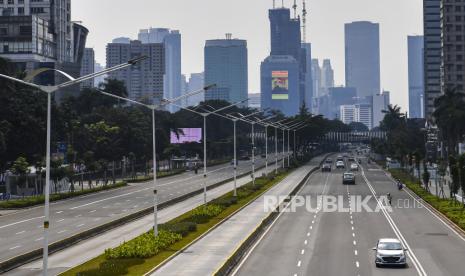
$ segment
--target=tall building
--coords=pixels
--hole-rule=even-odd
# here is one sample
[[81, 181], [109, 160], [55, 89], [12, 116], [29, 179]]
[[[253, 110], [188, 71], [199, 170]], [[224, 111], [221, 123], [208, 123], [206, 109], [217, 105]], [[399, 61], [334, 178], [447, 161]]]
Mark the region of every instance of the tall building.
[[[40, 68], [46, 68], [62, 70], [74, 77], [79, 77], [81, 63], [88, 31], [85, 27], [71, 21], [71, 0], [45, 0], [41, 1], [35, 0], [9, 0], [0, 2], [0, 56], [11, 60], [19, 71], [30, 71]], [[51, 85], [63, 81], [58, 74], [48, 72], [38, 76], [34, 82], [45, 85]], [[56, 95], [56, 99], [60, 96], [80, 91], [78, 85]]]
[[424, 41], [423, 36], [408, 36], [408, 72], [409, 94], [409, 118], [424, 118], [424, 76], [423, 55]]
[[444, 94], [447, 89], [456, 89], [458, 92], [465, 93], [465, 10], [465, 1], [449, 0], [443, 0], [441, 7], [442, 48], [441, 85], [442, 91]]
[[262, 108], [269, 108], [278, 110], [289, 116], [297, 114], [301, 106], [308, 101], [307, 96], [310, 90], [307, 86], [312, 84], [305, 81], [308, 78], [307, 71], [312, 69], [307, 66], [311, 60], [306, 47], [302, 47], [300, 18], [296, 17], [292, 18], [289, 9], [282, 7], [269, 10], [271, 50], [270, 55], [261, 63], [261, 86]]
[[299, 113], [299, 109], [301, 104], [299, 81], [299, 64], [293, 56], [285, 55], [274, 56], [272, 55], [264, 60], [261, 65], [261, 107], [280, 111], [287, 116], [293, 116]]
[[441, 95], [441, 18], [441, 0], [423, 0], [424, 30], [424, 85], [425, 93], [424, 102], [425, 118], [430, 119], [434, 110], [434, 100]]
[[355, 105], [341, 105], [340, 108], [340, 115], [339, 120], [348, 125], [354, 122], [355, 122]]
[[372, 123], [372, 127], [379, 127], [385, 116], [385, 114], [383, 111], [387, 110], [390, 103], [390, 93], [386, 91], [381, 94], [375, 95], [370, 97], [371, 101], [372, 111], [373, 116]]
[[144, 101], [155, 104], [159, 104], [163, 98], [165, 68], [164, 59], [165, 61], [164, 45], [160, 43], [152, 43], [144, 44], [137, 40], [126, 43], [108, 43], [106, 51], [106, 59], [107, 67], [111, 67], [126, 62], [134, 57], [147, 56], [148, 58], [134, 65], [108, 74], [108, 78], [120, 80], [124, 82], [130, 99]]
[[313, 83], [314, 81], [312, 67], [312, 56], [311, 43], [302, 43], [302, 47], [305, 52], [304, 51], [305, 57], [305, 73], [304, 82], [305, 88], [304, 86], [305, 91], [303, 100], [308, 111], [312, 113], [313, 112], [313, 108], [314, 90]]
[[313, 85], [314, 97], [317, 98], [321, 96], [322, 96], [321, 89], [321, 76], [322, 74], [318, 59], [312, 59], [312, 67]]
[[321, 89], [323, 93], [323, 94], [327, 94], [330, 88], [334, 87], [334, 71], [331, 65], [331, 63], [329, 59], [325, 59], [324, 58], [323, 63], [321, 70]]
[[354, 118], [355, 116], [355, 122], [359, 122], [364, 124], [366, 126], [371, 130], [373, 127], [372, 118], [372, 106], [368, 104], [356, 104], [355, 107], [355, 113]]
[[[192, 73], [190, 76], [188, 84], [188, 92], [192, 92], [201, 90], [205, 85], [204, 74], [203, 72], [201, 73]], [[196, 106], [198, 105], [205, 100], [205, 94], [201, 93], [188, 98], [188, 106]]]
[[327, 96], [329, 97], [329, 109], [328, 107], [329, 114], [326, 114], [326, 117], [330, 119], [335, 119], [340, 118], [340, 105], [352, 105], [357, 103], [357, 92], [355, 88], [347, 87], [333, 87], [329, 88]]
[[[99, 87], [100, 85], [100, 84], [104, 83], [107, 76], [106, 75], [102, 75], [104, 76], [101, 76], [94, 78], [94, 87]], [[95, 62], [95, 67], [94, 72], [98, 72], [103, 70], [106, 68], [100, 64], [101, 63]]]
[[[159, 43], [163, 43], [165, 50], [165, 67], [164, 88], [163, 90], [165, 99], [172, 99], [181, 96], [181, 35], [179, 31], [162, 28], [151, 28], [149, 29], [140, 30], [138, 37], [138, 40], [144, 44]], [[171, 112], [175, 112], [180, 109], [171, 105], [166, 108]]]
[[[95, 54], [94, 49], [90, 48], [85, 48], [84, 53], [82, 60], [81, 67], [81, 76], [83, 76], [91, 74], [95, 72]], [[88, 80], [81, 83], [81, 89], [86, 88], [93, 88], [94, 86], [94, 80], [90, 79], [92, 80]]]
[[375, 95], [380, 93], [380, 51], [379, 28], [379, 24], [363, 21], [345, 24], [345, 64], [346, 86], [356, 88], [359, 98]]
[[252, 93], [254, 94], [249, 94], [249, 98], [248, 107], [254, 109], [260, 109], [261, 107], [261, 94], [257, 93]]
[[[205, 95], [205, 100], [224, 100], [233, 103], [247, 99], [248, 91], [248, 62], [247, 43], [245, 40], [233, 39], [229, 33], [225, 39], [207, 40], [204, 48], [205, 56], [205, 85], [215, 84], [218, 86], [210, 90]], [[248, 105], [244, 102], [243, 107]]]

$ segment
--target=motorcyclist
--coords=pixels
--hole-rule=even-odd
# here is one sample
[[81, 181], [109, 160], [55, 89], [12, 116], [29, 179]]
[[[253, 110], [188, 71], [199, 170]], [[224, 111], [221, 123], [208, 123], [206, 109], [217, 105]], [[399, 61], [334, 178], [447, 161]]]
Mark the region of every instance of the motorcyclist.
[[397, 179], [397, 185], [399, 190], [402, 190], [403, 189], [403, 185], [401, 181], [399, 180], [401, 179]]
[[387, 194], [387, 198], [388, 200], [390, 205], [392, 205], [392, 197], [390, 193]]

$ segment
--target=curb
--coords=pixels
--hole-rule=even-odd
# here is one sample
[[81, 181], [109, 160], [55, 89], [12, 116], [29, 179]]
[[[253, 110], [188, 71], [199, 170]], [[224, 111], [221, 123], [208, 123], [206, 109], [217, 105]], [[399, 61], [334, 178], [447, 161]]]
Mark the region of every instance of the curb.
[[[153, 213], [153, 206], [150, 207], [104, 224], [64, 239], [53, 243], [49, 244], [49, 255], [50, 255], [80, 242], [96, 236], [103, 233], [136, 220], [152, 213]], [[23, 265], [41, 258], [43, 254], [43, 248], [39, 248], [23, 254], [14, 257], [0, 263], [0, 274], [4, 273]], [[202, 188], [176, 198], [163, 202], [158, 205], [158, 210], [161, 210], [176, 204], [192, 197], [203, 193], [203, 189]], [[233, 180], [235, 178], [229, 178], [220, 182], [207, 186], [207, 191], [217, 188]], [[237, 175], [237, 178], [241, 178], [251, 174], [252, 171]], [[264, 165], [255, 169], [257, 171], [262, 169], [266, 166]], [[268, 166], [275, 164], [275, 162], [270, 162]]]
[[[222, 276], [229, 275], [244, 256], [257, 240], [265, 231], [268, 226], [277, 218], [280, 213], [278, 207], [272, 212], [262, 221], [260, 225], [256, 227], [254, 231], [239, 245], [235, 251], [218, 270], [213, 274], [216, 276]], [[330, 154], [329, 154], [324, 157], [320, 163], [320, 165], [310, 170], [309, 172], [299, 184], [293, 189], [289, 195], [289, 199], [290, 198], [296, 195], [301, 188], [305, 185], [312, 174], [319, 170], [322, 164]]]

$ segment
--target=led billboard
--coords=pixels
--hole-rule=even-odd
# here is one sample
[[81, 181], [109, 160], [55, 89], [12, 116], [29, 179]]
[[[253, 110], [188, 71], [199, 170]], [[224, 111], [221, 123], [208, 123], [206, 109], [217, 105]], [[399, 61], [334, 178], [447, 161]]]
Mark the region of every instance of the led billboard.
[[202, 129], [200, 128], [181, 128], [179, 133], [179, 137], [177, 136], [175, 132], [171, 131], [170, 140], [172, 145], [173, 144], [196, 143], [200, 143], [202, 139]]
[[289, 98], [289, 75], [288, 71], [272, 71], [272, 99], [275, 100], [288, 100]]

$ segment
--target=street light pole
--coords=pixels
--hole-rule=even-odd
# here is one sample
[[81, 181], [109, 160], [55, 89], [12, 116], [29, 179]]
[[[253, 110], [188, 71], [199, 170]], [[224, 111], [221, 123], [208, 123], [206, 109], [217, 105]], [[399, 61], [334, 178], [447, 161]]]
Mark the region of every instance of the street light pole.
[[278, 136], [277, 132], [278, 128], [276, 126], [275, 129], [275, 174], [279, 173], [278, 172], [278, 165], [279, 167], [278, 160], [278, 143], [277, 134]]
[[255, 183], [255, 134], [254, 132], [255, 124], [254, 122], [250, 123], [252, 124], [252, 184], [254, 187]]
[[48, 247], [50, 219], [49, 214], [50, 214], [49, 209], [49, 202], [50, 180], [50, 160], [51, 138], [51, 99], [52, 93], [47, 93], [47, 123], [46, 160], [46, 175], [45, 198], [45, 203], [44, 214], [45, 218], [43, 228], [44, 226], [43, 261], [43, 275], [47, 276], [48, 266]]
[[233, 196], [236, 197], [237, 197], [237, 156], [236, 139], [236, 133], [237, 119], [231, 119], [233, 120], [234, 130], [234, 187]]
[[207, 202], [207, 166], [206, 161], [207, 163], [206, 154], [206, 147], [207, 133], [206, 129], [207, 127], [206, 122], [207, 114], [203, 114], [204, 133], [204, 174], [203, 176], [204, 178], [203, 188], [204, 192], [204, 203], [206, 206]]
[[287, 156], [288, 154], [287, 158], [288, 156], [287, 160], [288, 158], [288, 167], [290, 167], [290, 131], [288, 128], [287, 132], [288, 136], [287, 144], [288, 150]]
[[157, 220], [158, 214], [158, 197], [156, 183], [157, 185], [157, 175], [156, 148], [156, 125], [155, 108], [152, 108], [152, 127], [153, 157], [153, 176], [154, 198], [154, 223], [153, 227], [154, 231], [154, 237], [158, 236], [158, 224]]
[[285, 158], [286, 160], [285, 155], [285, 131], [283, 127], [282, 132], [283, 139], [282, 144], [282, 154], [283, 160], [282, 164], [284, 170], [285, 168]]
[[266, 150], [265, 157], [265, 165], [266, 171], [265, 169], [265, 174], [268, 174], [268, 125], [265, 125], [265, 144], [266, 142], [265, 149]]

